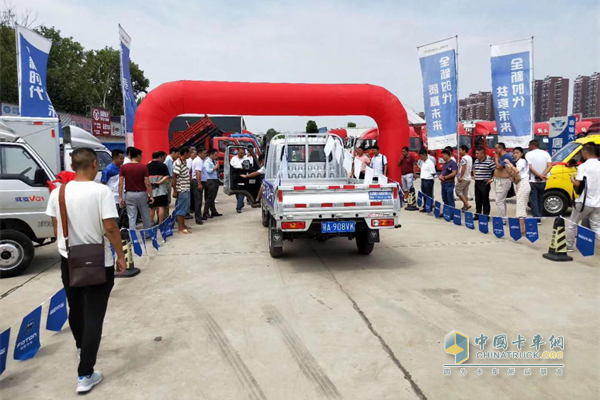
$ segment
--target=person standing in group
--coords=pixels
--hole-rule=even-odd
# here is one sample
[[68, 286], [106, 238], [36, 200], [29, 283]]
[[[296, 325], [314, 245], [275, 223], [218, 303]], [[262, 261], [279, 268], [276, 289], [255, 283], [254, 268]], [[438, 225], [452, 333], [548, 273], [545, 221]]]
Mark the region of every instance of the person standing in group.
[[404, 192], [404, 198], [406, 199], [410, 190], [413, 186], [414, 174], [416, 161], [413, 156], [409, 152], [409, 148], [405, 146], [402, 149], [402, 155], [398, 163], [401, 170], [401, 181], [402, 189]]
[[513, 181], [515, 180], [514, 176], [519, 176], [518, 180], [515, 184], [516, 198], [516, 217], [520, 219], [521, 234], [525, 235], [525, 219], [527, 216], [527, 205], [529, 200], [530, 190], [529, 176], [530, 172], [529, 166], [524, 155], [524, 151], [522, 147], [515, 147], [513, 154], [515, 165], [510, 162], [510, 160], [506, 160], [506, 166], [512, 170]]
[[377, 180], [377, 173], [387, 177], [388, 166], [387, 157], [380, 153], [380, 148], [376, 145], [370, 148], [373, 150], [373, 155], [370, 161], [370, 167], [375, 171], [375, 175], [374, 180]]
[[[52, 219], [55, 236], [58, 242], [58, 249], [61, 259], [61, 276], [69, 307], [69, 323], [80, 357], [76, 392], [84, 393], [89, 391], [102, 380], [102, 373], [94, 371], [101, 339], [103, 324], [110, 294], [114, 284], [115, 265], [118, 273], [122, 274], [127, 267], [121, 241], [120, 231], [115, 221], [118, 215], [114, 205], [114, 194], [107, 185], [102, 185], [94, 182], [98, 169], [98, 162], [95, 150], [88, 148], [77, 148], [71, 153], [72, 167], [75, 172], [75, 178], [64, 186], [64, 201], [68, 241], [69, 246], [92, 244], [104, 244], [104, 262], [106, 278], [106, 283], [90, 286], [70, 287], [69, 252], [63, 229], [63, 223], [60, 208], [60, 189], [53, 190], [49, 198], [46, 212]], [[114, 263], [110, 245], [115, 249], [117, 263]]]
[[190, 150], [187, 146], [183, 146], [179, 150], [180, 157], [173, 163], [173, 175], [172, 182], [173, 198], [176, 198], [176, 203], [173, 215], [176, 217], [178, 225], [178, 232], [184, 234], [190, 234], [192, 229], [185, 224], [185, 218], [190, 209], [190, 173], [187, 165], [187, 161], [189, 158]]
[[178, 159], [179, 155], [179, 151], [176, 147], [171, 147], [169, 151], [169, 155], [165, 158], [165, 165], [167, 166], [169, 173], [169, 178], [167, 182], [167, 189], [168, 203], [170, 206], [171, 202], [171, 181], [173, 173], [173, 164], [176, 159]]
[[[430, 159], [426, 150], [423, 149], [419, 151], [420, 160], [418, 164], [420, 168], [421, 190], [425, 196], [430, 197], [433, 201], [434, 197], [434, 183], [436, 172], [435, 164]], [[425, 205], [423, 205], [421, 212], [425, 212]]]
[[446, 150], [449, 152], [450, 152], [451, 157], [450, 158], [452, 161], [457, 162], [456, 158], [454, 156], [454, 150], [451, 146], [447, 146], [443, 149]]
[[459, 149], [460, 159], [460, 164], [459, 171], [457, 175], [456, 195], [463, 203], [462, 211], [468, 211], [471, 207], [468, 200], [469, 192], [469, 188], [471, 180], [472, 170], [472, 166], [473, 162], [472, 158], [469, 154], [469, 148], [465, 145], [461, 145]]
[[124, 152], [120, 149], [116, 149], [112, 151], [112, 163], [105, 167], [101, 175], [101, 183], [106, 185], [113, 193], [115, 204], [118, 214], [117, 222], [120, 226], [120, 222], [125, 209], [120, 206], [119, 201], [119, 177], [120, 169], [124, 161]]
[[569, 221], [567, 224], [566, 235], [567, 251], [574, 251], [575, 241], [578, 224], [585, 218], [588, 218], [591, 230], [595, 233], [597, 240], [600, 240], [600, 159], [600, 146], [590, 142], [584, 144], [581, 151], [584, 163], [578, 166], [576, 176], [571, 175], [571, 181], [576, 192], [580, 194], [574, 203]]
[[[235, 169], [248, 170], [253, 165], [253, 161], [251, 157], [246, 156], [244, 148], [239, 148], [237, 155], [233, 157], [230, 161], [230, 166]], [[237, 201], [236, 210], [237, 213], [241, 213], [244, 206], [244, 200], [245, 196], [242, 194], [236, 194]]]
[[[260, 168], [256, 171], [249, 174], [245, 174], [239, 175], [245, 179], [249, 179], [260, 176], [264, 177], [266, 172], [265, 163], [265, 156], [263, 152], [258, 158], [258, 164]], [[263, 190], [262, 184], [256, 198], [251, 205], [252, 208], [259, 208], [261, 205], [260, 201], [261, 201]]]
[[197, 156], [193, 159], [191, 164], [192, 172], [191, 189], [193, 201], [192, 207], [194, 214], [196, 224], [201, 225], [203, 224], [203, 219], [202, 208], [204, 191], [202, 180], [202, 176], [204, 161], [206, 157], [206, 150], [200, 147], [197, 151]]
[[447, 150], [442, 150], [442, 157], [445, 163], [440, 176], [442, 197], [444, 204], [448, 204], [449, 206], [454, 207], [455, 205], [454, 196], [455, 182], [454, 180], [456, 176], [458, 171], [458, 167], [456, 162], [451, 158], [451, 153]]
[[[143, 229], [147, 229], [151, 228], [150, 214], [149, 209], [149, 202], [153, 203], [154, 199], [152, 193], [147, 166], [141, 163], [142, 155], [142, 151], [134, 147], [130, 152], [131, 159], [131, 163], [123, 165], [120, 169], [119, 194], [119, 203], [121, 207], [126, 206], [129, 223], [129, 229], [135, 230], [138, 213], [140, 214], [143, 224]], [[127, 194], [124, 197], [124, 188]]]
[[530, 175], [529, 180], [531, 189], [530, 194], [530, 201], [533, 217], [538, 218], [538, 223], [541, 223], [541, 221], [543, 210], [543, 195], [548, 177], [548, 175], [552, 167], [552, 162], [551, 157], [548, 152], [539, 149], [539, 143], [536, 139], [529, 142], [529, 152], [524, 156], [529, 165]]
[[152, 194], [155, 200], [150, 205], [150, 217], [153, 224], [155, 221], [155, 214], [158, 213], [158, 224], [162, 223], [166, 218], [168, 213], [168, 197], [167, 193], [171, 189], [168, 187], [169, 173], [168, 169], [164, 161], [167, 155], [162, 151], [157, 151], [153, 153], [153, 159], [147, 166], [150, 182], [152, 189]]
[[[358, 147], [355, 151], [355, 159], [357, 159], [361, 161], [361, 167], [359, 175], [359, 179], [364, 179], [367, 165], [368, 166], [370, 166], [371, 162], [371, 160], [369, 156], [365, 153], [365, 149], [362, 147]], [[354, 163], [352, 166], [352, 175], [354, 175]]]
[[476, 148], [476, 158], [473, 165], [475, 184], [475, 191], [476, 213], [474, 217], [475, 220], [479, 219], [478, 213], [479, 214], [489, 215], [491, 210], [489, 193], [490, 194], [491, 185], [496, 167], [494, 160], [491, 157], [487, 156], [484, 148]]
[[511, 189], [512, 185], [508, 172], [505, 167], [507, 160], [512, 164], [512, 153], [506, 151], [506, 147], [504, 143], [500, 142], [495, 145], [495, 155], [494, 159], [496, 167], [494, 178], [496, 193], [496, 197], [495, 202], [501, 217], [507, 217], [507, 209], [506, 200]]
[[217, 161], [218, 157], [218, 153], [216, 149], [211, 149], [208, 153], [208, 155], [204, 161], [202, 177], [206, 179], [205, 190], [205, 200], [203, 218], [205, 220], [209, 218], [223, 216], [216, 210], [215, 201], [218, 193], [219, 185], [218, 174], [219, 166]]
[[[195, 147], [189, 147], [189, 157], [186, 161], [187, 166], [190, 174], [190, 185], [193, 178], [193, 170], [192, 165], [193, 161], [197, 158], [197, 151]], [[194, 213], [194, 203], [195, 205], [194, 196], [194, 192], [190, 189], [190, 208], [186, 214], [185, 219], [191, 219], [193, 218], [192, 214]]]

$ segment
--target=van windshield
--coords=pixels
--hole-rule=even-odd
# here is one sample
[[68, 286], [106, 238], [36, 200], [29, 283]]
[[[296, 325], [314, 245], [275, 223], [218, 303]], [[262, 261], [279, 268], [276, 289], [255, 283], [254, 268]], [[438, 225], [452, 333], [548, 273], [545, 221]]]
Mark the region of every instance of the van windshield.
[[552, 156], [552, 162], [564, 162], [569, 155], [570, 155], [581, 146], [581, 144], [576, 142], [571, 142], [565, 146], [557, 152]]

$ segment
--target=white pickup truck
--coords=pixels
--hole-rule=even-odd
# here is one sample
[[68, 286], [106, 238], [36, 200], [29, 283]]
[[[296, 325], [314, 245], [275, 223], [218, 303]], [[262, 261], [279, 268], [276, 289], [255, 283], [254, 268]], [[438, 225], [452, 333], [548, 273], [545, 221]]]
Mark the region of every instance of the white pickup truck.
[[258, 169], [256, 161], [249, 171], [237, 170], [229, 166], [230, 153], [238, 146], [228, 148], [225, 166], [226, 179], [225, 190], [227, 194], [243, 194], [253, 202], [261, 185], [263, 190], [261, 202], [263, 226], [268, 227], [268, 240], [271, 257], [282, 256], [284, 239], [309, 238], [322, 242], [334, 237], [356, 238], [358, 250], [361, 254], [371, 254], [375, 243], [380, 241], [379, 230], [399, 228], [400, 201], [398, 183], [373, 183], [366, 184], [361, 180], [351, 178], [332, 152], [326, 157], [325, 146], [330, 136], [343, 149], [343, 142], [339, 136], [331, 134], [302, 134], [279, 134], [271, 140], [266, 156], [265, 175], [246, 180], [240, 176]]

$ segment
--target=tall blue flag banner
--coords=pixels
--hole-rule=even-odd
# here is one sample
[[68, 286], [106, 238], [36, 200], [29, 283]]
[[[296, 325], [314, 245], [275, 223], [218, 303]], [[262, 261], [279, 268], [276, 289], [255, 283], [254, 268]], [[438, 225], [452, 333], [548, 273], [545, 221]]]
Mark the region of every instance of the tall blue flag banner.
[[504, 142], [506, 147], [513, 148], [518, 146], [525, 147], [532, 138], [533, 109], [532, 96], [532, 54], [533, 38], [516, 41], [491, 46], [491, 66], [492, 90], [495, 110], [495, 115], [499, 142]]
[[595, 245], [595, 233], [587, 228], [578, 225], [577, 230], [577, 235], [576, 246], [583, 256], [590, 256], [594, 255]]
[[485, 234], [489, 233], [489, 217], [488, 215], [480, 214], [478, 218], [479, 224], [479, 231]]
[[20, 110], [21, 116], [26, 117], [47, 117], [56, 118], [57, 116], [47, 91], [47, 70], [48, 56], [52, 45], [51, 41], [35, 32], [19, 25], [16, 25], [17, 66]]
[[10, 337], [10, 333], [11, 329], [7, 328], [0, 336], [0, 375], [3, 373], [6, 367], [6, 363], [8, 355], [8, 349]]
[[457, 86], [457, 36], [445, 40], [418, 47], [423, 83], [423, 93], [428, 135], [428, 150], [442, 149], [447, 146], [457, 146], [457, 117], [458, 109]]
[[427, 213], [431, 213], [432, 209], [432, 202], [433, 202], [432, 198], [428, 197], [426, 197], [425, 202], [425, 209]]
[[137, 103], [133, 91], [130, 72], [130, 54], [131, 38], [123, 29], [119, 24], [120, 52], [120, 69], [121, 83], [124, 107], [125, 125], [125, 139], [127, 146], [133, 146], [133, 130], [135, 115], [137, 108]]
[[538, 240], [539, 236], [538, 227], [538, 219], [536, 218], [526, 218], [525, 221], [526, 234], [526, 238], [532, 243]]
[[503, 219], [500, 217], [492, 217], [493, 227], [493, 232], [498, 238], [502, 238], [504, 235], [504, 228]]
[[439, 218], [440, 217], [441, 209], [441, 204], [439, 201], [435, 201], [434, 206], [434, 214], [435, 218]]
[[550, 127], [549, 132], [549, 137], [550, 141], [549, 146], [550, 154], [553, 155], [569, 143], [575, 140], [576, 132], [575, 130], [576, 126], [576, 116], [569, 116], [567, 117], [558, 117], [550, 118], [549, 123]]
[[64, 324], [68, 318], [66, 293], [64, 287], [52, 297], [50, 302], [46, 324], [46, 329], [52, 331], [61, 331]]
[[471, 212], [466, 211], [465, 214], [465, 226], [469, 228], [470, 229], [475, 229], [474, 221], [473, 217], [473, 213]]
[[23, 319], [21, 325], [16, 341], [13, 358], [16, 360], [26, 360], [34, 357], [37, 353], [40, 347], [40, 327], [42, 306], [40, 305]]
[[516, 241], [518, 241], [522, 236], [519, 218], [508, 218], [510, 236]]

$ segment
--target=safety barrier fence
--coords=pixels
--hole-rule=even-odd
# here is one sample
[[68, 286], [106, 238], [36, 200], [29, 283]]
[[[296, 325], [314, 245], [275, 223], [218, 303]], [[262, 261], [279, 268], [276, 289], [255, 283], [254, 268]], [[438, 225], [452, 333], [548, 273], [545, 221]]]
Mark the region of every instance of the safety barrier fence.
[[[476, 230], [475, 221], [478, 221], [478, 230], [484, 234], [488, 234], [491, 226], [491, 230], [496, 237], [501, 238], [505, 237], [505, 227], [507, 223], [510, 237], [516, 241], [520, 240], [523, 236], [520, 224], [520, 218], [512, 217], [492, 216], [461, 210], [436, 200], [420, 191], [416, 194], [412, 187], [408, 197], [407, 210], [417, 210], [422, 207], [428, 215], [432, 213], [436, 219], [442, 216], [445, 221], [452, 222], [456, 225], [460, 226], [464, 224], [468, 229]], [[595, 232], [560, 216], [558, 217], [544, 217], [540, 218], [530, 217], [524, 218], [525, 232], [525, 238], [533, 243], [539, 239], [538, 223], [539, 219], [554, 219], [553, 233], [549, 253], [544, 254], [545, 258], [557, 261], [569, 261], [573, 259], [567, 255], [565, 223], [576, 225], [576, 247], [583, 256], [593, 256], [595, 252]], [[551, 255], [547, 257], [547, 254], [559, 254], [558, 259]]]
[[[52, 296], [40, 304], [21, 320], [20, 327], [14, 345], [13, 360], [23, 361], [35, 357], [41, 347], [40, 334], [43, 307], [48, 303], [45, 329], [49, 331], [60, 332], [68, 318], [66, 293], [63, 287]], [[163, 222], [148, 229], [139, 230], [121, 229], [123, 249], [126, 255], [127, 268], [126, 272], [133, 269], [132, 253], [143, 256], [142, 245], [147, 255], [146, 238], [147, 236], [155, 249], [159, 250], [160, 246], [158, 242], [158, 231], [165, 243], [169, 237], [173, 235], [174, 219], [171, 214]], [[15, 322], [3, 331], [0, 335], [0, 376], [5, 371], [9, 352], [11, 329], [19, 322]], [[115, 252], [111, 245], [114, 259]]]

